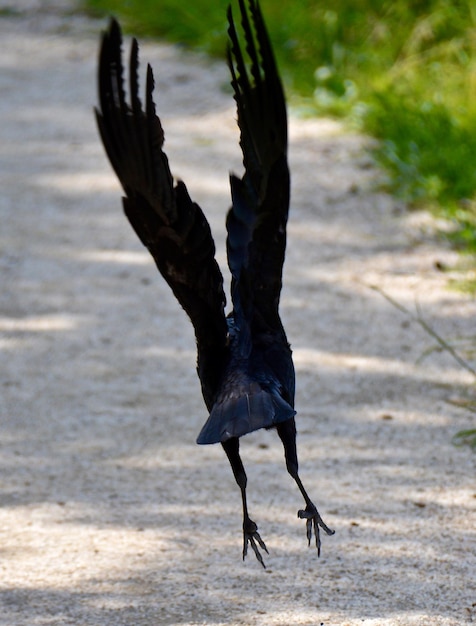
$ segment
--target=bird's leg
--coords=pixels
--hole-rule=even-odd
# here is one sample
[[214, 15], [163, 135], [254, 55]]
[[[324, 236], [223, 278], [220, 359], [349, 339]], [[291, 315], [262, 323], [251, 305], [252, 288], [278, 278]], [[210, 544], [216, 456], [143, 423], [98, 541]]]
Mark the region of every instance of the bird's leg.
[[250, 544], [258, 560], [263, 567], [266, 567], [260, 552], [258, 546], [267, 553], [269, 553], [264, 542], [259, 535], [257, 525], [249, 516], [248, 512], [246, 494], [247, 478], [243, 464], [239, 454], [239, 440], [236, 436], [221, 443], [227, 455], [236, 481], [241, 491], [243, 507], [243, 560], [245, 559], [248, 549], [248, 543]]
[[320, 553], [321, 544], [319, 528], [322, 528], [328, 535], [332, 535], [336, 532], [330, 529], [323, 521], [316, 507], [309, 497], [302, 483], [298, 474], [298, 462], [296, 444], [296, 430], [294, 417], [277, 425], [277, 430], [283, 444], [284, 448], [287, 470], [295, 481], [305, 500], [306, 508], [297, 512], [300, 519], [306, 519], [306, 528], [308, 543], [310, 545], [313, 528], [315, 537], [317, 551], [319, 557]]

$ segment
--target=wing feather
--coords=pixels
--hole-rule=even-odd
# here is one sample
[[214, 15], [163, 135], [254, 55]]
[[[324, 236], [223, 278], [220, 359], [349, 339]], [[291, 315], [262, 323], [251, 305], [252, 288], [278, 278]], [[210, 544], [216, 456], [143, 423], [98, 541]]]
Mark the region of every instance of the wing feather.
[[254, 326], [253, 335], [266, 328], [282, 330], [278, 312], [286, 244], [286, 227], [289, 208], [290, 188], [289, 170], [287, 160], [287, 116], [283, 89], [260, 7], [256, 0], [249, 0], [249, 11], [245, 5], [245, 0], [239, 0], [247, 63], [239, 38], [231, 9], [228, 10], [229, 34], [228, 60], [237, 108], [245, 174], [241, 179], [231, 176], [233, 204], [227, 219], [228, 236], [227, 241], [229, 264], [233, 279], [232, 288], [233, 303], [238, 316], [243, 315], [242, 325], [248, 323]]

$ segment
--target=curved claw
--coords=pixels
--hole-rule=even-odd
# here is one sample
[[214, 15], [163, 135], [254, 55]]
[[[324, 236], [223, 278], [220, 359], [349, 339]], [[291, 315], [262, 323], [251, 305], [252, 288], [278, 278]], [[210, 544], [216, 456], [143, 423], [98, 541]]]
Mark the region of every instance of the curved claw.
[[243, 529], [243, 536], [244, 540], [243, 545], [243, 559], [244, 561], [248, 551], [248, 542], [251, 546], [257, 559], [264, 569], [267, 569], [257, 545], [268, 554], [269, 554], [268, 550], [265, 544], [257, 530], [257, 524], [251, 520], [248, 520], [248, 524]]
[[306, 533], [309, 547], [311, 545], [312, 531], [314, 527], [314, 532], [318, 557], [320, 556], [321, 545], [320, 532], [320, 527], [325, 531], [327, 535], [331, 535], [335, 534], [335, 530], [330, 529], [324, 522], [321, 517], [316, 508], [308, 505], [305, 510], [299, 510], [297, 515], [301, 519], [306, 519]]

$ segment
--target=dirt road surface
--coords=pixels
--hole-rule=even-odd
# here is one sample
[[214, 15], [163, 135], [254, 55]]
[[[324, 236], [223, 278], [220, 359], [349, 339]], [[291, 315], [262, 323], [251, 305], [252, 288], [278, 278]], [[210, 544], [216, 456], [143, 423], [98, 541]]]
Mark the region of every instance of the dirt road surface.
[[[293, 187], [282, 313], [296, 362], [299, 444], [302, 478], [335, 536], [324, 537], [321, 559], [306, 543], [304, 523], [295, 516], [302, 500], [284, 467], [281, 445], [273, 432], [259, 432], [243, 440], [243, 451], [249, 477], [250, 510], [270, 550], [265, 572], [252, 556], [241, 562], [241, 498], [220, 446], [201, 447], [193, 443], [206, 417], [195, 372], [194, 337], [189, 323], [122, 215], [119, 188], [99, 143], [92, 112], [99, 30], [106, 25], [69, 14], [71, 1], [1, 0], [0, 111], [0, 271], [1, 389], [0, 626], [321, 625], [411, 625], [452, 626], [476, 622], [476, 514], [475, 455], [450, 443], [454, 433], [475, 423], [463, 405], [475, 380], [444, 353], [432, 351], [434, 340], [369, 286], [376, 285], [413, 311], [417, 301], [426, 319], [448, 340], [474, 335], [475, 300], [448, 288], [448, 275], [436, 267], [455, 264], [456, 258], [435, 236], [432, 219], [406, 213], [396, 200], [374, 190], [378, 175], [365, 151], [366, 139], [344, 133], [335, 122], [291, 119], [290, 148]], [[226, 67], [185, 53], [177, 47], [147, 43], [140, 52], [155, 67], [158, 85], [156, 98], [163, 121], [171, 165], [209, 217], [225, 276], [224, 219], [229, 202], [228, 171], [242, 168]]]

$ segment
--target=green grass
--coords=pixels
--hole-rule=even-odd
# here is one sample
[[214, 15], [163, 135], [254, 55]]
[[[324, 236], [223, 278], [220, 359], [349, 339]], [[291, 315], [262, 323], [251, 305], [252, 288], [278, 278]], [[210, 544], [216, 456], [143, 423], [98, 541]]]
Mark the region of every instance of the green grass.
[[469, 429], [458, 432], [453, 438], [453, 444], [457, 446], [468, 445], [472, 449], [476, 451], [476, 429]]
[[[430, 206], [455, 223], [452, 237], [456, 246], [476, 254], [476, 2], [472, 0], [336, 0], [332, 2], [304, 0], [260, 0], [291, 102], [307, 111], [341, 116], [381, 140], [374, 154], [388, 173], [388, 188], [411, 204]], [[179, 0], [84, 0], [88, 10], [99, 14], [112, 13], [119, 16], [128, 29], [138, 35], [160, 37], [202, 50], [214, 56], [222, 56], [226, 45], [226, 0], [195, 0], [190, 3]]]

